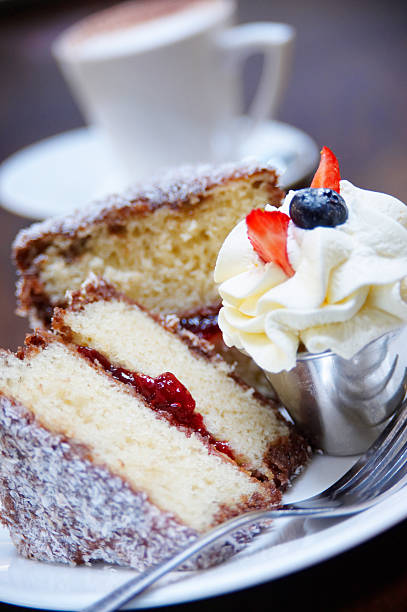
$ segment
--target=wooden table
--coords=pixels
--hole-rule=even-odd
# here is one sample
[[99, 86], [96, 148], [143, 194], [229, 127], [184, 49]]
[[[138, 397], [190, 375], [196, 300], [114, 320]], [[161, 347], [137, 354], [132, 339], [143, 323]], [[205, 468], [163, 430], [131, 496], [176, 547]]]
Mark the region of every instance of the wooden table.
[[[335, 151], [340, 160], [343, 175], [359, 186], [391, 193], [407, 202], [407, 90], [405, 68], [407, 55], [406, 10], [403, 3], [384, 3], [380, 0], [358, 3], [348, 0], [332, 4], [322, 0], [294, 1], [274, 0], [241, 0], [239, 8], [241, 21], [270, 20], [287, 22], [296, 26], [298, 34], [293, 77], [278, 118], [301, 128], [313, 136], [320, 145], [326, 144]], [[82, 125], [82, 120], [50, 55], [50, 43], [61, 30], [81, 16], [112, 3], [104, 0], [75, 1], [54, 3], [34, 2], [24, 5], [16, 0], [0, 7], [0, 161], [23, 146], [50, 135]], [[364, 544], [322, 564], [276, 581], [223, 597], [169, 608], [192, 611], [285, 609], [358, 612], [407, 611], [407, 565], [404, 548], [407, 542], [407, 521]], [[9, 261], [10, 246], [15, 233], [30, 222], [0, 210], [0, 346], [13, 348], [22, 343], [27, 324], [14, 315], [14, 270]], [[256, 61], [250, 63], [245, 75], [245, 92], [248, 99], [253, 90], [258, 72]]]

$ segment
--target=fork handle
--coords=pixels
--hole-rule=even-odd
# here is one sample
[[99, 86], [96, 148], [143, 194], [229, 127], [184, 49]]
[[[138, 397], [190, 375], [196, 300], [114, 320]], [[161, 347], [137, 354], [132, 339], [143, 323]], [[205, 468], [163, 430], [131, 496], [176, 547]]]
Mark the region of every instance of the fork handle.
[[186, 561], [195, 554], [229, 533], [249, 524], [275, 518], [294, 516], [322, 516], [329, 517], [353, 513], [358, 511], [356, 507], [348, 512], [342, 508], [301, 508], [293, 504], [288, 504], [273, 510], [253, 511], [231, 519], [220, 525], [198, 539], [175, 555], [168, 558], [129, 580], [99, 600], [82, 610], [82, 612], [113, 612], [145, 590], [160, 578]]

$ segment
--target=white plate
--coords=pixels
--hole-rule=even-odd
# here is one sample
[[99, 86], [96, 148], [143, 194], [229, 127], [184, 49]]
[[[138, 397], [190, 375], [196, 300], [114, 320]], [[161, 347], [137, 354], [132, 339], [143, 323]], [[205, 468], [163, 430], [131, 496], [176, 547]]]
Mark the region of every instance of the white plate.
[[[113, 164], [101, 134], [95, 128], [81, 128], [57, 135], [27, 147], [8, 158], [0, 167], [0, 202], [7, 209], [14, 213], [36, 219], [40, 219], [69, 212], [86, 204], [91, 200], [122, 189], [123, 185], [117, 172], [112, 171]], [[307, 134], [292, 126], [277, 121], [267, 121], [259, 124], [246, 138], [242, 138], [244, 145], [240, 147], [238, 158], [255, 157], [262, 161], [272, 161], [281, 174], [280, 184], [284, 188], [298, 182], [312, 172], [318, 162], [319, 155], [317, 145]], [[242, 117], [239, 129], [247, 131], [247, 124]]]
[[[407, 517], [407, 486], [380, 504], [356, 516], [345, 519], [280, 519], [269, 532], [260, 536], [243, 551], [222, 565], [208, 570], [196, 572], [174, 572], [164, 578], [136, 601], [127, 605], [127, 609], [131, 609], [176, 604], [228, 593], [280, 577], [302, 569], [340, 553], [376, 535]], [[18, 557], [6, 532], [0, 529], [0, 601], [30, 607], [57, 610], [78, 610], [90, 604], [135, 574], [131, 571], [102, 565], [91, 567], [73, 567], [29, 561]], [[318, 492], [333, 482], [348, 469], [355, 459], [316, 456], [309, 467], [286, 496], [287, 500], [293, 501]]]

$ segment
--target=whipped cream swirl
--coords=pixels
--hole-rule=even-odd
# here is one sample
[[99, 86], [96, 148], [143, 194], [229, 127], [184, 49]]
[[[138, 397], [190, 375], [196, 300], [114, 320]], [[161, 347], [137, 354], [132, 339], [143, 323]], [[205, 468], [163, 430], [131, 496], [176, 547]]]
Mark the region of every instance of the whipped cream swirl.
[[[350, 212], [346, 223], [333, 227], [319, 227], [309, 230], [299, 228], [290, 220], [287, 238], [287, 253], [295, 274], [290, 278], [273, 262], [265, 263], [260, 259], [249, 242], [245, 220], [239, 223], [227, 237], [219, 253], [215, 271], [215, 282], [220, 283], [219, 291], [224, 303], [218, 319], [227, 346], [235, 346], [251, 356], [258, 365], [266, 371], [277, 372], [295, 367], [298, 349], [316, 353], [330, 350], [348, 360], [370, 342], [391, 330], [403, 326], [407, 320], [407, 206], [395, 197], [358, 188], [343, 179], [340, 183], [340, 192]], [[290, 190], [280, 210], [288, 215], [290, 202], [295, 192]], [[271, 205], [265, 210], [276, 210]]]

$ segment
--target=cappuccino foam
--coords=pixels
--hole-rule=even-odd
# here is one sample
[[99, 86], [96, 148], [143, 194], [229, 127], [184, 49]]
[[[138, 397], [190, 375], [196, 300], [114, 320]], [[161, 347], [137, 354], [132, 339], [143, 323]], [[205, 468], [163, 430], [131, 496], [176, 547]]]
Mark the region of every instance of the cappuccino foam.
[[218, 21], [220, 17], [232, 10], [232, 0], [144, 0], [140, 2], [130, 1], [99, 12], [84, 19], [67, 30], [62, 36], [58, 44], [60, 53], [87, 59], [125, 54], [129, 51], [140, 51], [171, 43], [194, 34]]

